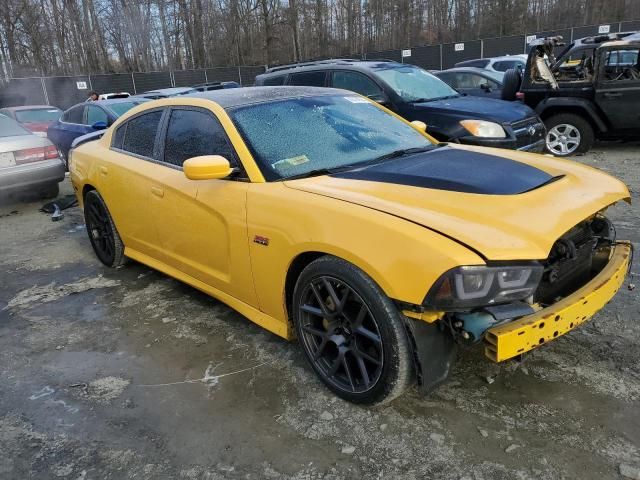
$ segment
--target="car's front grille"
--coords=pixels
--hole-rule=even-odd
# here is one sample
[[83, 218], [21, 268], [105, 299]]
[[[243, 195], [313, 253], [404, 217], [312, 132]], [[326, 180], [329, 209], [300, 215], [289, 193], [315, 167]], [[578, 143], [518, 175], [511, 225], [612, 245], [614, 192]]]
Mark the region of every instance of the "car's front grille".
[[[596, 216], [596, 219], [583, 222], [572, 229], [555, 242], [548, 257], [543, 263], [545, 270], [540, 284], [534, 296], [534, 301], [546, 305], [554, 303], [559, 299], [572, 293], [584, 285], [600, 271], [607, 259], [611, 243], [608, 237], [608, 221]], [[596, 223], [606, 221], [606, 227]]]
[[524, 147], [532, 144], [544, 139], [546, 131], [543, 123], [536, 117], [530, 117], [523, 120], [510, 124], [516, 139], [517, 148]]

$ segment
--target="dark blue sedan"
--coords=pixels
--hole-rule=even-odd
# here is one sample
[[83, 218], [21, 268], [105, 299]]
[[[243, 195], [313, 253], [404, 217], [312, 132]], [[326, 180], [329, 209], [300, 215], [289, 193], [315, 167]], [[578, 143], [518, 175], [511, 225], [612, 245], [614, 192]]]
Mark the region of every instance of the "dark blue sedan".
[[133, 107], [148, 100], [140, 98], [126, 98], [122, 99], [102, 100], [94, 102], [87, 102], [75, 105], [64, 112], [60, 119], [50, 125], [46, 135], [57, 148], [61, 157], [66, 165], [69, 150], [74, 139], [88, 133], [107, 128], [120, 116]]

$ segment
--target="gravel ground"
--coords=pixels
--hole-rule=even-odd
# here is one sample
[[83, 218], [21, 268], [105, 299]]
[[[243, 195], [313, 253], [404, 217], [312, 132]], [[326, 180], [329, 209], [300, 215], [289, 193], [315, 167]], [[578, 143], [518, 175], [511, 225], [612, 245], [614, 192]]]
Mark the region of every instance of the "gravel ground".
[[[522, 363], [491, 364], [476, 347], [463, 350], [449, 382], [428, 398], [411, 391], [387, 407], [369, 409], [353, 406], [332, 396], [305, 365], [300, 349], [267, 333], [217, 301], [135, 262], [119, 270], [104, 269], [93, 256], [78, 208], [67, 211], [64, 220], [54, 223], [37, 210], [41, 202], [0, 207], [0, 479], [155, 479], [174, 478], [197, 479], [379, 479], [593, 479], [640, 478], [640, 289], [629, 290], [628, 283], [640, 280], [637, 258], [629, 281], [609, 305], [581, 328], [527, 355]], [[639, 144], [602, 144], [578, 160], [616, 175], [629, 184], [636, 205], [621, 204], [610, 211], [620, 238], [631, 239], [640, 249], [640, 148]]]

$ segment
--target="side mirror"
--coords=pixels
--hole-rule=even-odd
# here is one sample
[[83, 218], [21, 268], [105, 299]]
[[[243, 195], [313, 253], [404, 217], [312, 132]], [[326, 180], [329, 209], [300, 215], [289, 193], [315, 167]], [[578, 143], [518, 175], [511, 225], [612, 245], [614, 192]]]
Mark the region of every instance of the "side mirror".
[[228, 177], [233, 171], [228, 160], [222, 156], [218, 155], [208, 155], [190, 158], [184, 161], [183, 166], [183, 170], [184, 174], [188, 179], [195, 180], [222, 179]]
[[417, 120], [415, 120], [410, 122], [413, 127], [426, 134], [427, 126], [424, 122]]
[[389, 101], [388, 100], [384, 94], [380, 93], [381, 94], [375, 94], [367, 95], [367, 98], [384, 106], [388, 105]]
[[488, 83], [484, 83], [480, 85], [481, 89], [487, 92], [487, 93], [491, 92], [491, 88], [489, 84]]
[[90, 126], [95, 130], [102, 130], [107, 128], [107, 123], [103, 121], [98, 121], [94, 123]]

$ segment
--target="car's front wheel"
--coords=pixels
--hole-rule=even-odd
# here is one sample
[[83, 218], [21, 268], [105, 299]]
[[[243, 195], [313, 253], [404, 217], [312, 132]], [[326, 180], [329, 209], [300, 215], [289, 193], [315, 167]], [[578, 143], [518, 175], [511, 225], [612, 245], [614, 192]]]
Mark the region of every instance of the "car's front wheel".
[[368, 275], [350, 263], [332, 256], [324, 256], [309, 264], [301, 273], [296, 284], [293, 297], [293, 313], [297, 335], [310, 365], [325, 385], [340, 397], [352, 402], [366, 404], [379, 404], [391, 401], [405, 391], [415, 380], [410, 342], [400, 313], [395, 305]]
[[583, 118], [575, 114], [559, 114], [548, 118], [545, 123], [547, 129], [546, 144], [546, 150], [550, 153], [557, 156], [564, 157], [584, 153], [590, 149], [594, 140], [594, 131], [590, 124]]
[[91, 190], [85, 195], [84, 202], [84, 212], [86, 228], [94, 251], [99, 260], [108, 267], [117, 267], [125, 263], [126, 259], [124, 255], [124, 245], [117, 230], [105, 203], [100, 194], [96, 190]]

